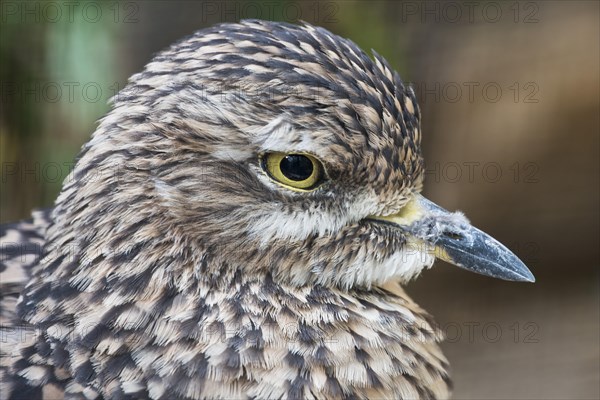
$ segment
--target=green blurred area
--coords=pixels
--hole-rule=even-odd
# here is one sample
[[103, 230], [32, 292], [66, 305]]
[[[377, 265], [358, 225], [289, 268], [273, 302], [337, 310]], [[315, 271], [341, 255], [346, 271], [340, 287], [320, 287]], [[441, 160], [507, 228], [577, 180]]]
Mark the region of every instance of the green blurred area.
[[[82, 144], [88, 140], [97, 122], [108, 110], [107, 100], [158, 51], [195, 30], [221, 22], [254, 17], [292, 22], [302, 20], [322, 26], [384, 56], [417, 91], [423, 116], [423, 146], [427, 165], [426, 194], [448, 209], [461, 209], [477, 225], [511, 247], [526, 261], [539, 280], [535, 285], [508, 284], [474, 276], [440, 264], [407, 289], [443, 324], [458, 324], [461, 339], [444, 344], [456, 379], [456, 398], [598, 398], [600, 377], [598, 332], [599, 208], [599, 132], [600, 128], [599, 3], [590, 1], [506, 2], [334, 1], [183, 1], [69, 2], [5, 1], [0, 2], [0, 162], [1, 168], [0, 223], [27, 218], [32, 208], [51, 206]], [[497, 322], [504, 333], [496, 343], [483, 336], [483, 325]], [[538, 342], [523, 342], [524, 324], [535, 323]], [[474, 340], [466, 340], [468, 323], [480, 323]], [[514, 331], [522, 333], [515, 342]]]
[[0, 162], [2, 166], [2, 184], [0, 218], [2, 222], [27, 217], [33, 207], [50, 207], [58, 193], [80, 147], [93, 132], [97, 119], [109, 110], [107, 99], [116, 93], [117, 84], [125, 79], [117, 77], [119, 73], [118, 57], [112, 44], [118, 39], [120, 25], [103, 18], [96, 20], [92, 6], [86, 9], [84, 3], [79, 6], [87, 12], [77, 12], [73, 5], [66, 7], [64, 3], [34, 2], [9, 2], [2, 2], [2, 24], [0, 44], [1, 115], [0, 120]]

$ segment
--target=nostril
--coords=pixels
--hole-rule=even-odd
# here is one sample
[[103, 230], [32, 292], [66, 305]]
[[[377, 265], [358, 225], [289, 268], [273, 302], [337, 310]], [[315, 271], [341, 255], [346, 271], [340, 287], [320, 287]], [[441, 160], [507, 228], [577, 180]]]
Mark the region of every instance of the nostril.
[[464, 239], [464, 236], [456, 232], [446, 231], [442, 234], [445, 236], [451, 239], [455, 240], [459, 240]]

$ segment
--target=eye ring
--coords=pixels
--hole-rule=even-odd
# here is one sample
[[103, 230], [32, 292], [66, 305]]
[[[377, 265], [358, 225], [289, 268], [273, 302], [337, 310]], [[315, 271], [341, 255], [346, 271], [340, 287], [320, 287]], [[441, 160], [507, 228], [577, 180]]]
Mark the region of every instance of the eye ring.
[[291, 153], [273, 152], [264, 154], [260, 158], [260, 164], [262, 168], [272, 180], [283, 186], [293, 190], [306, 192], [314, 190], [323, 182], [324, 170], [321, 162], [313, 156], [305, 153]]

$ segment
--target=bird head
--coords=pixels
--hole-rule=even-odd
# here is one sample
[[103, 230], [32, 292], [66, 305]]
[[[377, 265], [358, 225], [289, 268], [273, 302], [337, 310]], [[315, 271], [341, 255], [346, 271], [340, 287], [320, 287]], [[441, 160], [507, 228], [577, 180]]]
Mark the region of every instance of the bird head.
[[[504, 279], [533, 281], [533, 276], [518, 258], [496, 241], [470, 225], [462, 213], [449, 213], [420, 196], [424, 172], [420, 143], [420, 115], [415, 94], [377, 53], [372, 59], [351, 42], [315, 26], [243, 20], [240, 24], [224, 24], [196, 33], [156, 56], [113, 100], [114, 108], [104, 119], [83, 152], [57, 203], [60, 211], [55, 213], [59, 225], [79, 226], [76, 240], [83, 251], [82, 266], [102, 266], [104, 273], [93, 276], [160, 274], [163, 279], [191, 284], [198, 279], [217, 283], [227, 274], [242, 274], [247, 277], [270, 275], [276, 280], [291, 285], [318, 284], [343, 288], [368, 287], [394, 279], [405, 282], [431, 266], [436, 257], [473, 271]], [[82, 267], [82, 283], [92, 275]]]

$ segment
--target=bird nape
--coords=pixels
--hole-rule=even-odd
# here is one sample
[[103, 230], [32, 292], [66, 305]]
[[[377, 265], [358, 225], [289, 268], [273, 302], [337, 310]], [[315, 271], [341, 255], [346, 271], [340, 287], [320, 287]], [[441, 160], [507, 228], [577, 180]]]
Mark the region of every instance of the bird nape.
[[204, 29], [159, 53], [113, 100], [112, 107], [81, 152], [52, 210], [34, 213], [33, 220], [2, 227], [1, 266], [2, 333], [1, 396], [8, 399], [71, 398], [91, 399], [386, 398], [395, 399], [446, 398], [451, 388], [447, 363], [437, 344], [442, 338], [431, 318], [403, 292], [402, 285], [431, 265], [436, 257], [475, 272], [502, 279], [534, 282], [533, 274], [506, 247], [470, 225], [462, 214], [448, 212], [420, 196], [424, 172], [420, 146], [420, 113], [414, 93], [378, 54], [371, 58], [350, 41], [319, 27], [252, 20]]

